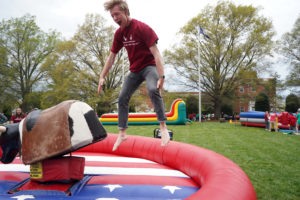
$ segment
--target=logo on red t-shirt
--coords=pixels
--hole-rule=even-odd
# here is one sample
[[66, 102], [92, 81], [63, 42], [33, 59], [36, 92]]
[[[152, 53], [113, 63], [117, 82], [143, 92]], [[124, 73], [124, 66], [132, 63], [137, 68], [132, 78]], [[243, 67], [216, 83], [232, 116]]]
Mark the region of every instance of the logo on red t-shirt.
[[133, 40], [132, 34], [130, 34], [129, 41], [126, 40], [128, 40], [124, 35], [123, 37], [124, 41], [123, 42], [123, 46], [125, 47], [137, 45], [140, 43], [137, 41]]

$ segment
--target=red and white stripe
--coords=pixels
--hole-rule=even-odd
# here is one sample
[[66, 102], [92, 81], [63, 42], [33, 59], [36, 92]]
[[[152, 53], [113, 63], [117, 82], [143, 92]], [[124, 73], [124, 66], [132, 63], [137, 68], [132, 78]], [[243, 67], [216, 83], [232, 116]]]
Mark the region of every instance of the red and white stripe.
[[[193, 180], [186, 175], [180, 171], [171, 168], [167, 166], [163, 165], [147, 160], [139, 158], [123, 157], [115, 155], [108, 154], [94, 153], [71, 153], [75, 156], [85, 157], [85, 167], [84, 174], [94, 175], [89, 182], [89, 184], [140, 184], [163, 185], [174, 185], [189, 186], [198, 187]], [[21, 174], [17, 172], [29, 172], [30, 168], [30, 165], [25, 166], [17, 156], [13, 163], [9, 164], [0, 164], [0, 180], [8, 173], [14, 173]]]

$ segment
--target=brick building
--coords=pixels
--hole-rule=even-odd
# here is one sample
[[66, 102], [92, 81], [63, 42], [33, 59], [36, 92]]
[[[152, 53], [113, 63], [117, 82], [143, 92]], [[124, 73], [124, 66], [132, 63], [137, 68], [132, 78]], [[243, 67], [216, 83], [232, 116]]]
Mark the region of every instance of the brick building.
[[[243, 83], [237, 88], [236, 93], [229, 98], [224, 99], [224, 103], [232, 105], [233, 111], [235, 113], [246, 112], [255, 110], [255, 99], [258, 94], [262, 92], [266, 93], [269, 98], [271, 110], [273, 110], [276, 106], [276, 87], [275, 82], [273, 78], [267, 79], [259, 79], [243, 80]], [[134, 96], [139, 98], [135, 98], [136, 104], [135, 102], [137, 112], [145, 112], [154, 111], [153, 106], [147, 92], [145, 85], [143, 85], [139, 88]], [[163, 94], [165, 101], [166, 108], [173, 101], [177, 98], [183, 98], [189, 95], [194, 95], [198, 97], [198, 92], [164, 92]], [[205, 108], [212, 107], [212, 103], [209, 99], [208, 95], [207, 95], [203, 91], [201, 97], [201, 103]], [[171, 99], [167, 99], [166, 94]]]
[[238, 88], [236, 93], [236, 97], [234, 100], [234, 104], [233, 102], [234, 107], [233, 109], [235, 113], [246, 112], [251, 111], [255, 111], [255, 100], [257, 95], [262, 92], [266, 93], [269, 98], [270, 106], [272, 111], [276, 106], [276, 87], [275, 82], [273, 78], [268, 78], [270, 79], [259, 79], [254, 83], [250, 81], [247, 83], [241, 84]]

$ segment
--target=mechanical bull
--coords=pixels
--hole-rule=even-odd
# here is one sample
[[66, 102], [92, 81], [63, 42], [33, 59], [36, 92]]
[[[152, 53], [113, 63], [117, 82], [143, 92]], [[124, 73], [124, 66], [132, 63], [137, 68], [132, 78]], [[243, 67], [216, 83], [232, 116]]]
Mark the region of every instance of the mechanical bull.
[[28, 116], [19, 123], [15, 124], [9, 124], [4, 126], [0, 126], [0, 144], [2, 151], [1, 163], [11, 163], [19, 152], [21, 160], [25, 164], [32, 164], [46, 159], [64, 155], [78, 149], [106, 138], [107, 134], [106, 132], [92, 108], [88, 104], [75, 100], [68, 100], [45, 110], [35, 110], [29, 113]]

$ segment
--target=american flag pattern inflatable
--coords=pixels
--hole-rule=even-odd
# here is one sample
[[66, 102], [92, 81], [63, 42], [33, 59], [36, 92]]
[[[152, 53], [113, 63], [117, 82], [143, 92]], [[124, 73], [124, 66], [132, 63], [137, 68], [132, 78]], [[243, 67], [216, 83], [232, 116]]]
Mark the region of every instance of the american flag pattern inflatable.
[[[11, 164], [6, 165], [0, 164], [0, 199], [90, 199], [112, 199], [116, 200], [119, 199], [171, 199], [184, 199], [199, 190], [199, 186], [187, 175], [179, 171], [152, 161], [139, 158], [124, 157], [116, 155], [99, 153], [89, 153], [79, 152], [72, 155], [85, 157], [86, 162], [84, 171], [85, 177], [73, 185], [68, 186], [68, 188], [61, 188], [57, 185], [49, 185], [49, 187], [42, 184], [38, 185], [28, 184], [24, 182], [29, 182], [29, 166], [24, 166], [18, 158]], [[20, 185], [19, 183], [24, 183], [17, 191], [11, 194], [7, 193]], [[43, 185], [42, 190], [40, 185]]]

